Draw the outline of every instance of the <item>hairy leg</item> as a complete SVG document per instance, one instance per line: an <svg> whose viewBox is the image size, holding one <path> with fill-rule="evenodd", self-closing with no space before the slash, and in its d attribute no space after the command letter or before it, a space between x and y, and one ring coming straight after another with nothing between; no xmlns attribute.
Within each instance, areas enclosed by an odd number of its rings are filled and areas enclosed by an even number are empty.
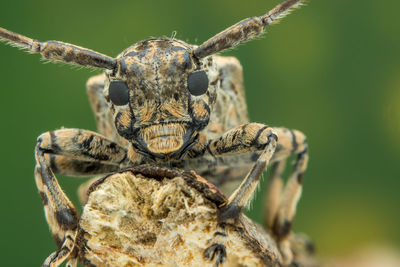
<svg viewBox="0 0 400 267"><path fill-rule="evenodd" d="M51 170L47 161L45 160L43 151L40 151L39 144L36 148L36 158L35 177L37 186L43 202L45 212L45 216L57 245L59 249L51 254L44 262L43 266L59 266L64 260L68 258L74 248L75 238L77 233L78 221L78 215L74 206L62 190L59 185L56 178Z"/></svg>
<svg viewBox="0 0 400 267"><path fill-rule="evenodd" d="M281 252L283 263L288 264L292 263L293 255L290 240L292 226L296 211L297 204L301 195L303 176L307 166L308 158L308 148L305 135L296 130L291 130L283 128L276 128L275 131L277 133L279 141L275 157L274 169L271 174L265 205L267 209L265 215L265 224L267 228L272 231L276 237ZM286 159L291 155L297 155L292 171L285 185L283 181L282 174L284 170Z"/></svg>
<svg viewBox="0 0 400 267"><path fill-rule="evenodd" d="M91 175L99 172L99 169L109 171L113 168L118 168L122 165L128 162L126 151L115 143L95 133L89 131L74 129L64 129L45 133L38 138L38 143L35 150L36 161L35 174L35 179L44 207L46 219L49 225L54 238L59 249L48 257L42 266L58 266L69 257L74 248L78 225L78 215L74 206L59 186L57 179L54 174L54 170L67 175L74 174L85 175ZM83 169L75 168L69 169L72 166L78 167L79 165L88 167Z"/></svg>

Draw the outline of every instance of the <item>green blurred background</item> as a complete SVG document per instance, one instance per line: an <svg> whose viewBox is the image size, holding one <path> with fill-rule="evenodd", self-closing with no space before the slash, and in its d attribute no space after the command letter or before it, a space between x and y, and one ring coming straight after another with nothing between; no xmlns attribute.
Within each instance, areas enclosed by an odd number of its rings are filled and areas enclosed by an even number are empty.
<svg viewBox="0 0 400 267"><path fill-rule="evenodd" d="M295 223L295 230L305 232L313 238L322 257L336 257L370 244L387 244L400 248L400 163L400 30L398 18L400 2L395 0L380 1L372 0L357 1L339 0L332 1L314 0L285 19L278 25L269 28L265 37L223 54L238 57L243 66L249 109L252 121L299 129L308 135L310 150L310 160L304 183L304 189ZM15 48L0 44L0 74L2 93L0 108L2 150L1 219L0 223L2 266L39 266L55 247L43 215L42 205L33 178L35 140L40 133L62 127L96 129L85 91L85 80L99 72L57 64L43 64L38 55L29 55ZM195 44L202 42L226 27L246 17L260 15L277 4L280 0L251 0L247 1L219 0L188 1L180 0L158 1L1 1L0 26L39 40L61 40L93 49L114 57L132 43L154 36L170 36L176 31L176 38ZM60 184L76 204L76 189L83 179L60 177ZM258 203L250 213L256 220L262 221Z"/></svg>

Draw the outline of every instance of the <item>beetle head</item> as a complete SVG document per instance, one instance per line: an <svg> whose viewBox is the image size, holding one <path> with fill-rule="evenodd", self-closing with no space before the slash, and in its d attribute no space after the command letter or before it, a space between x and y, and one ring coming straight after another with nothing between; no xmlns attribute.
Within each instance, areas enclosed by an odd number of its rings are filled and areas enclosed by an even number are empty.
<svg viewBox="0 0 400 267"><path fill-rule="evenodd" d="M120 135L131 142L136 151L143 154L161 158L168 157L179 157L197 141L198 132L207 126L216 96L218 73L211 57L199 59L193 55L193 47L179 40L162 38L144 40L133 45L121 53L117 58L117 68L113 71L108 71L104 94L114 115L115 127Z"/></svg>

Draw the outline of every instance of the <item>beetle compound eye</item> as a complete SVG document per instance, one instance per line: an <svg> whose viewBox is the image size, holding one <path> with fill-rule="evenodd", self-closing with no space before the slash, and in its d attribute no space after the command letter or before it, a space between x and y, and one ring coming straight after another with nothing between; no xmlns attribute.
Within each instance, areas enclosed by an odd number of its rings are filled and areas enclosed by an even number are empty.
<svg viewBox="0 0 400 267"><path fill-rule="evenodd" d="M190 74L189 74L187 82L189 92L193 95L198 96L203 94L207 91L209 82L208 78L205 72L203 71L197 71Z"/></svg>
<svg viewBox="0 0 400 267"><path fill-rule="evenodd" d="M114 104L119 106L124 105L126 105L129 101L129 89L125 81L112 81L110 82L109 91L109 97Z"/></svg>

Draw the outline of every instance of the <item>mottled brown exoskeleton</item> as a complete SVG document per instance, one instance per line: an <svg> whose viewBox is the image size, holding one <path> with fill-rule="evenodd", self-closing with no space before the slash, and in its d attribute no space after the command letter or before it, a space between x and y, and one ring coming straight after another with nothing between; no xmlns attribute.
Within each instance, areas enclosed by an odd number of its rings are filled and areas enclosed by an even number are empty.
<svg viewBox="0 0 400 267"><path fill-rule="evenodd" d="M73 176L86 176L110 173L129 167L144 164L156 164L195 170L222 188L243 177L243 173L249 172L221 210L218 220L221 226L234 222L250 199L266 166L274 163L274 170L270 181L268 199L267 225L273 232L278 241L285 263L291 263L292 255L288 241L297 203L301 193L301 185L308 158L305 137L301 132L282 128L273 128L266 125L248 122L242 78L242 68L235 58L218 56L214 54L249 40L262 34L266 26L274 23L305 1L287 0L262 16L245 19L221 32L199 46L192 45L172 38L154 38L138 42L113 58L85 48L57 41L40 42L4 29L0 27L0 38L33 53L39 53L47 60L105 69L105 73L91 78L87 84L87 92L96 117L99 133L77 129L62 129L44 133L37 139L35 176L36 182L44 203L46 218L60 249L46 259L44 266L56 266L69 257L76 240L78 214L59 186L54 174ZM298 155L291 175L284 189L281 176L286 158L294 154Z"/></svg>

